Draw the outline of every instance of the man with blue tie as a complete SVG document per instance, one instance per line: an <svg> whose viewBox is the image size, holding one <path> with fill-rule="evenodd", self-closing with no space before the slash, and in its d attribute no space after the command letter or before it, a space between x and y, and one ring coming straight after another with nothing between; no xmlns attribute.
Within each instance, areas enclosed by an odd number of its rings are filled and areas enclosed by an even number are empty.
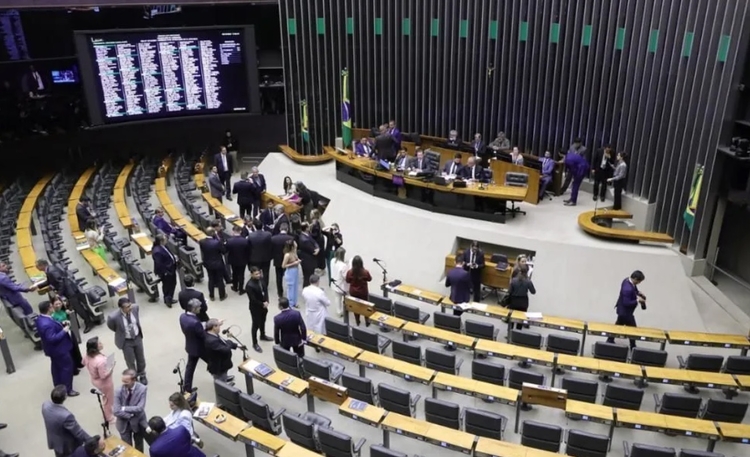
<svg viewBox="0 0 750 457"><path fill-rule="evenodd" d="M250 255L250 246L247 238L242 236L242 228L235 225L232 228L233 236L228 239L226 243L227 256L227 260L231 268L232 274L232 281L231 290L238 292L241 296L244 292L244 273L247 266Z"/></svg>
<svg viewBox="0 0 750 457"><path fill-rule="evenodd" d="M388 126L388 132L393 139L394 145L395 150L401 149L402 136L401 131L397 128L395 120L390 120Z"/></svg>
<svg viewBox="0 0 750 457"><path fill-rule="evenodd" d="M226 197L228 200L232 200L231 195L231 179L234 169L234 165L232 160L232 156L227 153L226 147L222 146L219 153L215 155L214 161L214 165L216 168L220 179L224 187L226 193Z"/></svg>
<svg viewBox="0 0 750 457"><path fill-rule="evenodd" d="M180 326L185 338L185 350L188 356L186 364L183 389L184 392L192 392L194 373L199 359L203 358L203 352L205 344L205 331L203 325L198 316L201 311L202 304L200 300L196 299L192 299L188 302L186 312L180 315L179 320Z"/></svg>
<svg viewBox="0 0 750 457"><path fill-rule="evenodd" d="M646 310L646 296L639 291L637 286L645 280L645 275L639 270L635 270L630 276L622 281L618 298L615 306L617 314L617 319L615 325L622 325L626 326L637 327L634 313L639 303L643 310ZM630 347L634 348L636 344L634 339L630 339ZM614 343L614 337L607 338L607 343Z"/></svg>
<svg viewBox="0 0 750 457"><path fill-rule="evenodd" d="M465 268L465 264L462 257L458 255L455 267L448 271L446 275L445 286L450 288L450 300L456 305L471 302L471 294L472 282L470 273ZM454 307L453 314L459 317L463 312L463 310Z"/></svg>
<svg viewBox="0 0 750 457"><path fill-rule="evenodd" d="M63 385L66 387L68 396L77 396L80 394L73 390L74 363L71 354L73 342L70 333L69 321L62 324L54 320L51 316L53 309L50 302L45 300L39 303L38 308L39 312L39 316L36 321L37 331L39 335L45 355L51 359L51 370L54 386Z"/></svg>
<svg viewBox="0 0 750 457"><path fill-rule="evenodd" d="M12 307L20 307L23 312L26 316L33 314L33 309L22 293L35 291L37 287L33 285L29 287L24 287L18 284L8 276L8 266L6 262L0 262L0 297L6 300Z"/></svg>
<svg viewBox="0 0 750 457"><path fill-rule="evenodd" d="M555 167L555 163L551 156L551 151L546 151L543 159L542 160L542 165L540 183L539 200L542 200L547 188L552 181Z"/></svg>
<svg viewBox="0 0 750 457"><path fill-rule="evenodd" d="M355 154L360 157L370 158L372 154L373 150L373 146L371 145L370 141L367 137L363 137L355 146Z"/></svg>
<svg viewBox="0 0 750 457"><path fill-rule="evenodd" d="M299 311L290 308L288 299L282 296L279 300L279 307L282 311L274 317L274 336L275 344L279 345L284 349L293 351L300 357L304 357L304 343L307 337L307 329L304 321Z"/></svg>
<svg viewBox="0 0 750 457"><path fill-rule="evenodd" d="M162 289L165 305L170 308L174 302L174 296L177 280L177 263L176 259L166 246L166 241L163 234L159 234L155 236L152 249L152 257L154 264L154 272L160 279L162 283Z"/></svg>
<svg viewBox="0 0 750 457"><path fill-rule="evenodd" d="M446 163L443 171L445 175L452 176L456 176L460 174L462 167L461 162L462 156L460 152L456 152L454 156L453 160Z"/></svg>
<svg viewBox="0 0 750 457"><path fill-rule="evenodd" d="M148 425L152 433L157 436L149 447L149 452L151 457L206 457L206 454L196 447L192 446L192 438L190 432L183 426L168 428L161 416L155 416L149 419Z"/></svg>

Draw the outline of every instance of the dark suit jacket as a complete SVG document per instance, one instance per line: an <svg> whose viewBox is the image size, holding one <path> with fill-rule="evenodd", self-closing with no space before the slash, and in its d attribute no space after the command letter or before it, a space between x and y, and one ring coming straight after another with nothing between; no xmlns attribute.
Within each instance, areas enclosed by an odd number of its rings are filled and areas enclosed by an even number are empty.
<svg viewBox="0 0 750 457"><path fill-rule="evenodd" d="M62 324L48 316L40 315L36 321L37 331L39 335L45 355L51 358L68 355L69 356L73 346L70 336L64 329Z"/></svg>
<svg viewBox="0 0 750 457"><path fill-rule="evenodd" d="M372 146L370 144L364 145L361 143L357 142L355 146L355 153L359 156L365 157L369 157L373 152L374 150Z"/></svg>
<svg viewBox="0 0 750 457"><path fill-rule="evenodd" d="M477 249L474 260L476 264L478 269L484 268L485 264L485 260L483 251L481 249ZM472 269L469 267L471 256L471 249L466 249L462 254L463 261L464 261L467 269Z"/></svg>
<svg viewBox="0 0 750 457"><path fill-rule="evenodd" d="M165 246L160 245L154 247L152 251L152 256L154 264L154 273L160 277L166 275L175 275L177 266L175 257L171 254Z"/></svg>
<svg viewBox="0 0 750 457"><path fill-rule="evenodd" d="M218 173L222 173L229 172L231 175L234 171L234 166L231 154L227 153L226 155L227 169L224 168L223 161L221 157L221 153L217 153L214 157L214 164L217 168Z"/></svg>
<svg viewBox="0 0 750 457"><path fill-rule="evenodd" d="M486 147L484 141L479 141L478 144L475 140L470 143L471 151L475 156L476 157L481 157L484 155Z"/></svg>
<svg viewBox="0 0 750 457"><path fill-rule="evenodd" d="M254 201L254 188L252 184L247 180L241 180L234 183L232 192L237 195L237 201L238 205L245 206L252 205Z"/></svg>
<svg viewBox="0 0 750 457"><path fill-rule="evenodd" d="M601 169L601 164L604 154L604 150L600 148L594 152L592 161L591 166L595 173L604 173L605 178L611 177L614 169L614 160L611 153L607 161L604 170Z"/></svg>
<svg viewBox="0 0 750 457"><path fill-rule="evenodd" d="M298 256L303 264L312 265L317 265L317 260L316 256L314 252L316 248L320 249L321 248L311 235L310 235L304 233L300 235L298 243Z"/></svg>
<svg viewBox="0 0 750 457"><path fill-rule="evenodd" d="M48 448L59 454L66 455L72 452L81 445L90 437L81 427L78 423L74 415L62 405L58 405L47 399L42 406L42 414L45 426L47 439Z"/></svg>
<svg viewBox="0 0 750 457"><path fill-rule="evenodd" d="M397 169L404 170L408 168L411 164L412 158L411 159L408 155L404 155L400 156L398 154L394 160L394 163Z"/></svg>
<svg viewBox="0 0 750 457"><path fill-rule="evenodd" d="M257 230L249 234L247 239L248 239L250 245L249 264L254 265L258 265L265 262L269 262L272 260L273 256L272 233L262 230Z"/></svg>
<svg viewBox="0 0 750 457"><path fill-rule="evenodd" d="M274 337L275 343L287 347L295 347L299 346L300 342L306 339L307 330L303 319L301 315L297 310L288 309L282 311L274 317Z"/></svg>
<svg viewBox="0 0 750 457"><path fill-rule="evenodd" d="M82 445L76 449L73 453L68 456L70 457L92 457L85 449L84 445Z"/></svg>
<svg viewBox="0 0 750 457"><path fill-rule="evenodd" d="M629 278L625 278L621 283L621 287L616 306L618 316L632 316L634 313L638 305L638 296L639 292L637 286L632 283Z"/></svg>
<svg viewBox="0 0 750 457"><path fill-rule="evenodd" d="M267 208L261 211L259 215L259 219L263 226L263 230L270 232L272 231L274 223L274 215L273 210Z"/></svg>
<svg viewBox="0 0 750 457"><path fill-rule="evenodd" d="M453 163L454 163L452 159L451 161L447 162L444 167L443 172L447 174L450 174L450 170ZM461 164L456 164L456 169L454 174L461 176L462 168L463 170L463 165Z"/></svg>
<svg viewBox="0 0 750 457"><path fill-rule="evenodd" d="M38 286L41 289L48 286L55 290L59 294L63 295L70 298L72 291L68 290L65 277L65 272L57 266L49 264L46 273L46 280Z"/></svg>
<svg viewBox="0 0 750 457"><path fill-rule="evenodd" d="M250 254L249 249L250 249L248 240L240 236L232 236L226 241L227 259L230 265L244 268L247 264Z"/></svg>
<svg viewBox="0 0 750 457"><path fill-rule="evenodd" d="M323 232L326 241L325 246L325 252L328 253L334 252L343 245L343 236L340 231L335 234L329 230L324 232Z"/></svg>
<svg viewBox="0 0 750 457"><path fill-rule="evenodd" d="M224 136L222 141L222 145L225 146L228 152L234 151L238 151L239 149L239 141L236 137L232 136L230 137Z"/></svg>
<svg viewBox="0 0 750 457"><path fill-rule="evenodd" d="M470 273L462 268L460 267L453 267L446 275L445 286L451 288L450 295L450 299L454 304L467 303L471 301L471 289L472 285Z"/></svg>
<svg viewBox="0 0 750 457"><path fill-rule="evenodd" d="M420 168L419 158L415 157L411 159L409 167L415 170L420 170L427 172L434 171L432 168L432 162L428 160L424 156L421 160L421 166Z"/></svg>
<svg viewBox="0 0 750 457"><path fill-rule="evenodd" d="M253 190L253 196L256 201L260 199L263 193L267 188L266 181L264 175L259 173L256 177L251 176L248 178Z"/></svg>
<svg viewBox="0 0 750 457"><path fill-rule="evenodd" d="M264 285L263 281L259 281L251 278L246 285L246 291L249 303L249 307L251 311L263 309L263 303L269 301L268 290Z"/></svg>
<svg viewBox="0 0 750 457"><path fill-rule="evenodd" d="M271 239L272 246L273 262L275 267L281 267L282 265L284 254L283 250L287 242L294 239L294 237L287 233L278 233L280 234L273 235Z"/></svg>
<svg viewBox="0 0 750 457"><path fill-rule="evenodd" d="M167 235L171 235L176 231L174 227L162 216L155 215L152 220L153 225Z"/></svg>
<svg viewBox="0 0 750 457"><path fill-rule="evenodd" d="M167 429L158 436L149 447L149 451L150 457L205 457L204 453L196 447L192 446L192 438L189 431L184 426L175 426L177 427Z"/></svg>
<svg viewBox="0 0 750 457"><path fill-rule="evenodd" d="M84 203L80 202L76 205L76 214L79 226L79 230L82 231L86 230L86 226L89 220L93 219L93 215L87 206Z"/></svg>
<svg viewBox="0 0 750 457"><path fill-rule="evenodd" d="M392 160L396 155L395 142L392 136L386 133L387 134L378 135L375 139L375 150L378 155L379 159L384 160Z"/></svg>
<svg viewBox="0 0 750 457"><path fill-rule="evenodd" d="M214 238L205 238L199 242L202 262L207 270L225 270L223 253L225 252L225 247L222 242Z"/></svg>
<svg viewBox="0 0 750 457"><path fill-rule="evenodd" d="M185 338L185 350L188 355L193 356L201 356L205 345L205 335L206 333L197 315L194 315L186 312L180 315L179 320L180 326Z"/></svg>
<svg viewBox="0 0 750 457"><path fill-rule="evenodd" d="M222 198L226 189L220 178L217 174L210 173L207 179L209 191L212 197L217 198Z"/></svg>
<svg viewBox="0 0 750 457"><path fill-rule="evenodd" d="M196 289L192 288L184 288L179 292L178 297L178 301L180 305L183 310L187 311L187 306L188 302L192 299L198 299L201 303L200 313L199 311L198 317L201 322L206 322L210 319L207 313L207 305L204 294L200 291Z"/></svg>
<svg viewBox="0 0 750 457"><path fill-rule="evenodd" d="M280 227L282 223L286 223L288 227L288 231L292 231L291 220L288 214L284 213L275 220L273 229L272 233L275 235L280 233Z"/></svg>
<svg viewBox="0 0 750 457"><path fill-rule="evenodd" d="M461 170L461 175L465 180L472 179L472 167L464 166ZM478 180L482 180L482 176L483 168L479 165L475 165L474 175L474 179Z"/></svg>
<svg viewBox="0 0 750 457"><path fill-rule="evenodd" d="M214 374L219 374L224 373L232 368L232 350L238 346L233 341L225 340L212 333L207 332L205 336L204 358L206 362L209 373Z"/></svg>

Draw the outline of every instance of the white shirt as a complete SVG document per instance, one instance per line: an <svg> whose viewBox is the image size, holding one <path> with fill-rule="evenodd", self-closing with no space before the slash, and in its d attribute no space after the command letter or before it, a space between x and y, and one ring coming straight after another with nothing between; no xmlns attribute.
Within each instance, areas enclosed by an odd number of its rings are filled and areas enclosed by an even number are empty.
<svg viewBox="0 0 750 457"><path fill-rule="evenodd" d="M336 281L336 285L348 293L349 286L346 282L346 275L350 267L348 263L343 261L336 260L332 266L332 278ZM341 293L338 289L334 288L335 292L341 295Z"/></svg>
<svg viewBox="0 0 750 457"><path fill-rule="evenodd" d="M125 313L121 313L122 315L122 320L125 327L125 335L126 339L134 339L139 335L138 322L135 316L131 313L130 315L131 323L128 323L128 317Z"/></svg>
<svg viewBox="0 0 750 457"><path fill-rule="evenodd" d="M38 90L44 90L44 84L42 79L38 72L34 71L32 74L36 82Z"/></svg>
<svg viewBox="0 0 750 457"><path fill-rule="evenodd" d="M452 161L451 166L449 169L449 171L448 175L454 175L456 174L456 170L457 166L454 161L453 163Z"/></svg>
<svg viewBox="0 0 750 457"><path fill-rule="evenodd" d="M228 170L227 162L227 158L226 154L222 153L221 152L223 168L225 171Z"/></svg>
<svg viewBox="0 0 750 457"><path fill-rule="evenodd" d="M181 426L187 429L192 437L194 433L192 421L192 415L190 411L184 410L179 410L177 411L171 411L167 416L163 417L164 422L167 427L171 429Z"/></svg>

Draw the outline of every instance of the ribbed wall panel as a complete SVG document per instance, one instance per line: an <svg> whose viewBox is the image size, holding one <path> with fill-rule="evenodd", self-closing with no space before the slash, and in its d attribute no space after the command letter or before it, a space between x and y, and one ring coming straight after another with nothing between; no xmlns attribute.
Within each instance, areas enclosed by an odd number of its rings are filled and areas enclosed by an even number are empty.
<svg viewBox="0 0 750 457"><path fill-rule="evenodd" d="M746 53L750 26L749 1L735 0L280 0L287 101L289 143L299 151L315 155L341 135L341 70L349 68L353 126L371 127L395 118L403 131L444 136L454 127L466 141L479 131L489 142L500 129L506 132L514 145L535 155L568 147L572 139L580 135L591 151L608 143L630 155L627 191L658 205L652 229L672 234L701 258L714 210L710 190L719 186L712 174L722 126L736 94L737 64ZM692 234L681 219L690 191L692 175L697 163L705 166L704 190ZM310 142L301 140L299 101L308 101ZM729 36L730 44L726 63L718 58L722 36ZM685 53L686 33L693 33L691 52ZM553 40L552 26L559 23L559 40ZM290 35L289 20L296 22L296 33ZM619 29L625 30L623 39L618 41Z"/></svg>

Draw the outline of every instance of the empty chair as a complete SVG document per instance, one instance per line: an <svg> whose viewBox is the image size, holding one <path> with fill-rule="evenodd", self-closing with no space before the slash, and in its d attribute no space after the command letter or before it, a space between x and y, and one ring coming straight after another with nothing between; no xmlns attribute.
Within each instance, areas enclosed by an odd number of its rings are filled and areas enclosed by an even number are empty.
<svg viewBox="0 0 750 457"><path fill-rule="evenodd" d="M574 337L551 334L547 336L546 349L547 351L552 352L570 355L578 355L581 343L579 339Z"/></svg>
<svg viewBox="0 0 750 457"><path fill-rule="evenodd" d="M350 326L344 323L326 316L325 321L325 326L326 336L345 343L350 344L351 339L350 332Z"/></svg>
<svg viewBox="0 0 750 457"><path fill-rule="evenodd" d="M506 417L496 413L467 407L462 412L461 417L464 431L476 435L495 439L502 440L507 421Z"/></svg>
<svg viewBox="0 0 750 457"><path fill-rule="evenodd" d="M464 326L465 335L473 337L492 340L496 340L499 330L491 324L474 320L466 319Z"/></svg>
<svg viewBox="0 0 750 457"><path fill-rule="evenodd" d="M360 455L363 446L366 440L362 438L355 444L352 438L348 435L329 428L322 428L318 430L318 437L320 445L320 449L323 454L328 457L356 457Z"/></svg>
<svg viewBox="0 0 750 457"><path fill-rule="evenodd" d="M394 312L395 316L401 319L412 322L423 324L429 319L430 315L427 313L422 311L416 306L402 303L397 301L398 302L394 302Z"/></svg>
<svg viewBox="0 0 750 457"><path fill-rule="evenodd" d="M542 335L538 333L513 329L510 336L510 343L534 349L541 349L543 340Z"/></svg>
<svg viewBox="0 0 750 457"><path fill-rule="evenodd" d="M639 365L657 367L664 367L666 364L668 356L667 352L662 350L650 349L640 347L636 347L632 349L630 360L630 363Z"/></svg>
<svg viewBox="0 0 750 457"><path fill-rule="evenodd" d="M307 357L304 360L304 370L307 377L313 376L336 383L338 381L345 369L343 365L339 363L327 360L315 359Z"/></svg>
<svg viewBox="0 0 750 457"><path fill-rule="evenodd" d="M274 346L273 351L274 359L278 369L293 376L304 379L304 372L302 366L301 360L298 355L286 350L279 346Z"/></svg>
<svg viewBox="0 0 750 457"><path fill-rule="evenodd" d="M424 402L424 409L425 419L429 422L454 429L458 430L460 427L460 407L458 404L438 399L427 397Z"/></svg>
<svg viewBox="0 0 750 457"><path fill-rule="evenodd" d="M390 298L386 298L382 296L370 293L368 296L368 301L374 304L375 309L381 312L389 315L393 315L393 302Z"/></svg>
<svg viewBox="0 0 750 457"><path fill-rule="evenodd" d="M598 391L599 383L595 381L585 380L567 377L563 377L561 385L561 389L566 389L568 393L568 397L574 400L592 403L596 403Z"/></svg>
<svg viewBox="0 0 750 457"><path fill-rule="evenodd" d="M604 342L596 342L593 347L592 354L594 358L619 362L628 362L629 346Z"/></svg>
<svg viewBox="0 0 750 457"><path fill-rule="evenodd" d="M643 399L644 391L640 389L614 385L611 384L607 386L602 404L608 406L619 408L635 410L639 410Z"/></svg>
<svg viewBox="0 0 750 457"><path fill-rule="evenodd" d="M565 454L570 456L579 457L605 457L609 449L609 437L605 435L595 434L577 430L569 430L567 434L566 441Z"/></svg>
<svg viewBox="0 0 750 457"><path fill-rule="evenodd" d="M309 412L302 415L296 415L288 413L282 414L282 419L284 430L288 438L294 443L305 448L316 452L320 451L317 442L319 429L330 427L331 421L323 416Z"/></svg>
<svg viewBox="0 0 750 457"><path fill-rule="evenodd" d="M242 417L251 422L253 426L278 436L282 430L280 416L287 411L283 408L276 412L272 409L257 395L249 395L245 393L240 393L240 404L242 412Z"/></svg>
<svg viewBox="0 0 750 457"><path fill-rule="evenodd" d="M382 354L391 342L391 340L367 329L363 329L356 327L351 328L352 344L360 348L365 350Z"/></svg>
<svg viewBox="0 0 750 457"><path fill-rule="evenodd" d="M460 367L464 359L456 358L455 354L450 354L440 350L429 348L425 350L425 367L441 372L457 375L459 375Z"/></svg>
<svg viewBox="0 0 750 457"><path fill-rule="evenodd" d="M517 368L511 368L509 372L508 381L508 386L512 388L520 390L524 382L540 385L544 385L545 379L544 375L528 370Z"/></svg>
<svg viewBox="0 0 750 457"><path fill-rule="evenodd" d="M216 403L219 408L239 418L244 418L240 404L240 397L241 391L237 388L223 381L216 379L214 381Z"/></svg>
<svg viewBox="0 0 750 457"><path fill-rule="evenodd" d="M724 365L723 372L731 374L742 375L750 375L750 357L746 356L728 356Z"/></svg>
<svg viewBox="0 0 750 457"><path fill-rule="evenodd" d="M676 452L674 448L670 448L657 446L653 446L639 443L633 443L631 448L625 440L623 443L625 457L676 457Z"/></svg>
<svg viewBox="0 0 750 457"><path fill-rule="evenodd" d="M377 393L370 379L354 375L344 372L341 377L342 385L343 387L347 388L349 397L365 402L372 405L378 405L378 400Z"/></svg>
<svg viewBox="0 0 750 457"><path fill-rule="evenodd" d="M561 427L542 423L535 421L528 420L523 422L521 433L521 445L557 453L559 450L563 431Z"/></svg>
<svg viewBox="0 0 750 457"><path fill-rule="evenodd" d="M460 333L461 333L462 329L462 322L460 316L456 316L452 314L444 313L437 311L433 313L433 326L439 329Z"/></svg>
<svg viewBox="0 0 750 457"><path fill-rule="evenodd" d="M410 457L405 453L401 452L390 449L385 447L381 445L376 445L374 444L370 446L370 457Z"/></svg>
<svg viewBox="0 0 750 457"><path fill-rule="evenodd" d="M393 341L392 346L392 350L394 359L399 360L422 366L422 349L420 345L409 343L407 342Z"/></svg>
<svg viewBox="0 0 750 457"><path fill-rule="evenodd" d="M476 359L472 361L472 379L502 386L505 381L505 366L500 364L495 363L484 360L478 360Z"/></svg>
<svg viewBox="0 0 750 457"><path fill-rule="evenodd" d="M380 406L386 410L403 415L413 417L416 409L416 405L421 397L418 393L412 396L409 391L394 387L381 382L378 386L378 394L380 402Z"/></svg>
<svg viewBox="0 0 750 457"><path fill-rule="evenodd" d="M665 393L660 400L656 394L654 394L655 406L655 411L661 414L691 418L696 418L700 412L701 406L701 398L699 397L669 393Z"/></svg>
<svg viewBox="0 0 750 457"><path fill-rule="evenodd" d="M743 403L724 400L710 399L709 398L700 414L700 418L713 421L736 423L741 423L745 417L748 407L748 403Z"/></svg>
<svg viewBox="0 0 750 457"><path fill-rule="evenodd" d="M681 449L680 454L679 452L679 457L724 457L724 455L722 454L711 452L699 450L695 450Z"/></svg>
<svg viewBox="0 0 750 457"><path fill-rule="evenodd" d="M677 356L678 361L680 368L697 371L712 372L719 372L723 366L724 358L719 355L695 354L690 354L686 360L681 356Z"/></svg>

